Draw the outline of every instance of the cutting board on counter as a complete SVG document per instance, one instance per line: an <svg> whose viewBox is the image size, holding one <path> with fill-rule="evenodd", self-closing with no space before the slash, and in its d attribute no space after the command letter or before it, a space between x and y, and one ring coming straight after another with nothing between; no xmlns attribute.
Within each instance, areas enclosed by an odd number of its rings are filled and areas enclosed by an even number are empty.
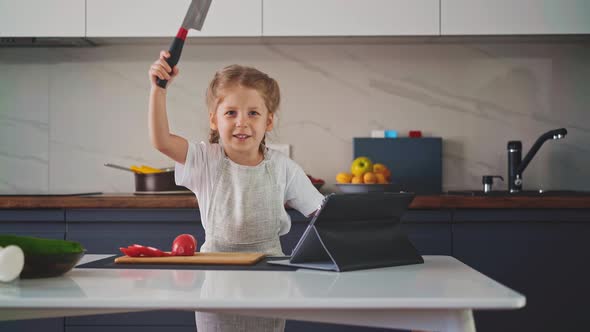
<svg viewBox="0 0 590 332"><path fill-rule="evenodd" d="M115 263L120 264L178 264L217 265L252 265L263 259L266 255L262 253L234 252L204 252L202 253L197 253L193 256L182 256L160 257L135 257L123 256L115 259Z"/></svg>

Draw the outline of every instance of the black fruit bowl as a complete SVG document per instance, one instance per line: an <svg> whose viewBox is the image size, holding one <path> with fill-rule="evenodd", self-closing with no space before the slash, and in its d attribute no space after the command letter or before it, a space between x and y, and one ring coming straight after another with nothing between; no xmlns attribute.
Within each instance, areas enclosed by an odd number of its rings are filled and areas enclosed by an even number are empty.
<svg viewBox="0 0 590 332"><path fill-rule="evenodd" d="M400 190L397 185L389 184L345 184L339 183L335 185L341 192L346 193L357 193L378 192L399 192Z"/></svg>
<svg viewBox="0 0 590 332"><path fill-rule="evenodd" d="M40 254L25 254L25 261L23 269L19 277L23 279L30 278L43 278L60 276L71 270L80 260L84 255L86 251L75 253Z"/></svg>

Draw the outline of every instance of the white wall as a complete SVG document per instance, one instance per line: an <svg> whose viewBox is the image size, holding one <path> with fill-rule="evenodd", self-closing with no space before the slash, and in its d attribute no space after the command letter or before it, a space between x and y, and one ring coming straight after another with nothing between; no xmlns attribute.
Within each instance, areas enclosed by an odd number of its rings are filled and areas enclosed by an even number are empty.
<svg viewBox="0 0 590 332"><path fill-rule="evenodd" d="M547 142L524 173L525 188L590 190L590 48L587 43L465 43L423 44L419 43L355 44L204 44L186 45L180 65L181 75L169 90L169 113L172 130L192 140L206 140L208 131L204 96L206 87L215 70L232 63L253 65L279 80L283 99L278 126L271 141L292 144L292 156L308 173L327 180L326 192L332 190L336 173L347 169L352 157L352 137L368 136L372 129L394 129L404 133L411 129L421 129L427 136L440 136L444 138L443 185L445 190L481 188L481 174L506 174L506 141L513 139L522 139L525 153L540 134L553 128L566 127L570 133L565 140ZM86 190L110 192L133 192L132 174L104 167L106 162L125 165L142 164L164 167L173 164L150 146L147 130L148 68L167 43L135 45L113 45L94 48L0 49L0 191L51 190Z"/></svg>

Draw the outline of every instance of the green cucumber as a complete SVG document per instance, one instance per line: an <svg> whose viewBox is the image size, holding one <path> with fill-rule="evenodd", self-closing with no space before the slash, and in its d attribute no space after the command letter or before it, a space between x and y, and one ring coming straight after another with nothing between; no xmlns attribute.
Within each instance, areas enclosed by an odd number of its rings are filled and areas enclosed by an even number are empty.
<svg viewBox="0 0 590 332"><path fill-rule="evenodd" d="M80 243L72 241L49 239L25 236L5 235L0 235L0 247L5 247L9 245L15 245L21 248L26 255L31 254L52 254L75 253L83 252L84 250Z"/></svg>

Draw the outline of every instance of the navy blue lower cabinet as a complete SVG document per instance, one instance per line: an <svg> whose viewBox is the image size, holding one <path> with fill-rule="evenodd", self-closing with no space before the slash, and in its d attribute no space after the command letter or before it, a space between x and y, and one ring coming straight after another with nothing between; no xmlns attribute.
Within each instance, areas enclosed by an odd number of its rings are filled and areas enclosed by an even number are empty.
<svg viewBox="0 0 590 332"><path fill-rule="evenodd" d="M49 319L36 319L16 321L4 321L0 322L0 331L5 332L26 332L30 331L47 332L64 332L64 318L51 318Z"/></svg>
<svg viewBox="0 0 590 332"><path fill-rule="evenodd" d="M65 329L66 332L195 332L196 329L193 325L192 327L186 326L66 326Z"/></svg>
<svg viewBox="0 0 590 332"><path fill-rule="evenodd" d="M525 295L528 301L523 309L504 311L485 311L475 312L475 322L478 331L536 331L577 331L590 324L590 316L587 311L587 294L590 294L590 265L590 210L476 210L472 211L456 211L453 222L453 251L456 258L501 283Z"/></svg>
<svg viewBox="0 0 590 332"><path fill-rule="evenodd" d="M28 236L55 239L64 239L66 231L65 216L65 211L61 209L49 209L45 210L33 209L24 209L0 210L0 234L6 234Z"/></svg>
<svg viewBox="0 0 590 332"><path fill-rule="evenodd" d="M66 229L64 217L64 210L60 209L49 209L45 210L33 209L16 209L12 210L0 210L0 234L6 234L37 237L55 239L64 239ZM60 332L64 330L64 318L53 318L49 319L44 319L13 321L6 321L0 322L0 331L5 332L37 331L52 332Z"/></svg>
<svg viewBox="0 0 590 332"><path fill-rule="evenodd" d="M416 248L420 255L452 255L451 213L450 211L440 210L408 210L402 218L402 222L401 226L411 242Z"/></svg>
<svg viewBox="0 0 590 332"><path fill-rule="evenodd" d="M285 332L306 332L310 331L315 332L387 332L403 332L396 330L390 329L356 326L333 324L319 323L315 323L302 321L288 320L285 327Z"/></svg>
<svg viewBox="0 0 590 332"><path fill-rule="evenodd" d="M169 328L177 328L181 330L184 328L191 328L193 332L195 329L195 313L188 311L147 311L143 312L99 315L68 317L65 318L66 331L74 331L70 328L86 328L91 329L95 327L100 327L106 330L112 331L110 328L116 327L115 331L134 331L137 326L150 327L155 331L168 331Z"/></svg>
<svg viewBox="0 0 590 332"><path fill-rule="evenodd" d="M199 249L204 241L204 230L200 222L200 215L198 209L72 209L66 211L67 233L67 239L78 241L92 254L120 254L119 247L125 247L134 243L151 246L164 250L171 250L172 242L177 235L184 233L192 234L197 240Z"/></svg>

